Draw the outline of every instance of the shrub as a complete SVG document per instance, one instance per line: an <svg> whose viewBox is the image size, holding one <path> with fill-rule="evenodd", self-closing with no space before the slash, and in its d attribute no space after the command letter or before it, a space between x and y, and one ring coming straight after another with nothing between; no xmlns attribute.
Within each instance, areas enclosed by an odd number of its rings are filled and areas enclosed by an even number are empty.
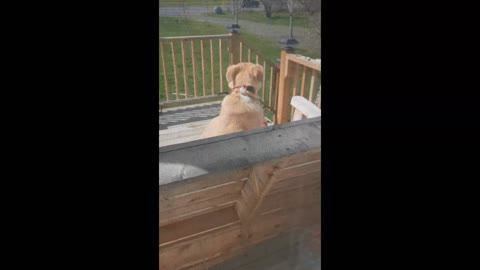
<svg viewBox="0 0 480 270"><path fill-rule="evenodd" d="M215 14L223 14L223 11L221 7L220 6L216 6L215 8L214 6L214 10Z"/></svg>

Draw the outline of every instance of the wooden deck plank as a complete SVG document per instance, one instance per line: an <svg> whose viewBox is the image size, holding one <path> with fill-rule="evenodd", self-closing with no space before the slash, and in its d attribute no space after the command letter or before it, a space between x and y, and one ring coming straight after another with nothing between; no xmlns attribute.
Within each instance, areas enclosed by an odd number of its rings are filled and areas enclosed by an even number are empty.
<svg viewBox="0 0 480 270"><path fill-rule="evenodd" d="M220 105L221 101L214 101L216 102L211 102L164 109L160 115L159 146L160 147L188 142L198 140L208 124L220 111Z"/></svg>
<svg viewBox="0 0 480 270"><path fill-rule="evenodd" d="M216 211L225 208L233 206L235 204L235 200L240 197L240 192L223 195L205 201L187 205L182 207L170 209L162 212L160 212L160 226L163 226L186 219Z"/></svg>
<svg viewBox="0 0 480 270"><path fill-rule="evenodd" d="M228 182L227 183L215 186L205 189L184 194L178 195L174 197L160 197L160 212L173 208L181 207L189 204L202 202L210 199L215 198L221 195L237 193L242 189L245 184L245 180L238 180L234 181Z"/></svg>
<svg viewBox="0 0 480 270"><path fill-rule="evenodd" d="M160 202L165 199L169 197L174 197L183 194L189 193L206 189L233 181L238 180L242 180L248 177L251 169L249 168L237 168L239 169L213 174L209 174L197 177L184 180L181 182L172 183L167 185L162 185L160 189Z"/></svg>
<svg viewBox="0 0 480 270"><path fill-rule="evenodd" d="M208 236L208 241L206 244L202 238L196 238L191 240L183 241L182 242L168 247L164 247L160 249L160 269L183 269L198 264L202 265L202 263L216 257L228 252L231 248L235 247L240 237L240 226L232 227L231 228L219 231ZM205 249L208 249L212 255L205 257Z"/></svg>
<svg viewBox="0 0 480 270"><path fill-rule="evenodd" d="M262 214L266 214L271 211L277 211L281 209L288 209L299 208L315 203L320 203L320 189L318 188L316 189L308 187L301 187L294 190L289 190L279 193L273 194L265 198L264 202L259 209L258 213Z"/></svg>
<svg viewBox="0 0 480 270"><path fill-rule="evenodd" d="M229 207L203 215L164 226L160 227L160 246L182 241L184 239L190 237L195 237L204 232L215 230L224 226L236 223L239 221L235 210L233 207Z"/></svg>
<svg viewBox="0 0 480 270"><path fill-rule="evenodd" d="M303 175L312 172L321 170L320 169L321 160L317 160L316 161L312 161L302 164L294 166L284 169L277 170L274 174L276 182L280 181L284 179L288 179Z"/></svg>
<svg viewBox="0 0 480 270"><path fill-rule="evenodd" d="M318 184L320 184L321 180L320 181L321 174L320 169L316 171L310 172L300 176L298 176L294 178L285 179L284 181L275 182L271 188L271 194L278 192L282 190L294 189L299 188L303 186L308 186Z"/></svg>
<svg viewBox="0 0 480 270"><path fill-rule="evenodd" d="M211 117L211 118L204 120L190 122L181 124L173 125L169 125L167 129L161 129L159 132L160 139L159 143L159 147L171 145L198 140L203 132L214 116ZM164 109L163 112L166 113L182 109L193 109L191 115L196 115L195 108L199 108L200 112L203 109L197 105L190 105L188 106L184 106L177 108ZM204 106L220 104L220 102L212 102L204 105L202 104ZM268 121L268 127L274 124ZM217 109L220 110L220 107ZM159 117L162 119L162 116Z"/></svg>

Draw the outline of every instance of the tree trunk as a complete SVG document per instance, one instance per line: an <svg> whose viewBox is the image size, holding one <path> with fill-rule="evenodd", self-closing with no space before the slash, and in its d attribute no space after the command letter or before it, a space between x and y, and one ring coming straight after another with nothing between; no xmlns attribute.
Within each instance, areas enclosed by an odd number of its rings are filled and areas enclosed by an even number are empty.
<svg viewBox="0 0 480 270"><path fill-rule="evenodd" d="M265 17L270 18L271 18L271 11L267 11L266 9L265 13Z"/></svg>
<svg viewBox="0 0 480 270"><path fill-rule="evenodd" d="M290 13L289 29L290 33L290 39L293 39L293 17Z"/></svg>
<svg viewBox="0 0 480 270"><path fill-rule="evenodd" d="M265 17L270 18L272 17L272 3L269 1L262 1L263 6L265 9Z"/></svg>

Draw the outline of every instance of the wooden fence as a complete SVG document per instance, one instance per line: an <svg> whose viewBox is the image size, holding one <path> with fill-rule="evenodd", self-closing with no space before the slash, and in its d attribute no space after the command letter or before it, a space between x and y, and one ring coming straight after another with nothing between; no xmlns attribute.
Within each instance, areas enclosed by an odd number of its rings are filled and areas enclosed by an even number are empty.
<svg viewBox="0 0 480 270"><path fill-rule="evenodd" d="M277 65L264 57L257 51L247 45L236 32L221 35L171 37L160 38L160 103L162 107L178 106L199 103L205 101L220 100L230 91L225 76L228 66L241 62L249 62L259 64L264 67L265 73L262 90L258 93L263 102L266 116L276 124L289 122L293 116L293 111L290 105L291 97L299 95L320 107L320 81L321 67L320 60L313 60L306 57L281 51L280 64Z"/></svg>
<svg viewBox="0 0 480 270"><path fill-rule="evenodd" d="M278 87L279 69L276 64L267 59L257 51L249 47L236 32L222 35L171 37L160 38L160 104L164 107L183 105L211 100L218 100L229 93L228 84L225 77L226 71L229 65L241 62L249 62L259 64L264 67L265 73L262 90L258 93L264 104L267 115L274 116L276 104L276 91Z"/></svg>
<svg viewBox="0 0 480 270"><path fill-rule="evenodd" d="M194 141L184 144L172 145L160 148L160 171L159 208L160 212L159 244L160 270L203 270L218 264L244 252L259 243L279 236L283 233L315 224L320 227L320 180L321 147L319 138L321 134L319 117L310 119L283 124L279 128L272 126L262 129L241 132L225 136Z"/></svg>
<svg viewBox="0 0 480 270"><path fill-rule="evenodd" d="M285 123L290 121L293 116L293 111L290 105L290 101L293 96L301 96L316 104L320 109L321 105L320 98L321 81L320 83L321 68L321 64L320 60L315 60L299 55L292 54L282 51L281 53L279 78L278 99L278 106L276 107L276 124Z"/></svg>

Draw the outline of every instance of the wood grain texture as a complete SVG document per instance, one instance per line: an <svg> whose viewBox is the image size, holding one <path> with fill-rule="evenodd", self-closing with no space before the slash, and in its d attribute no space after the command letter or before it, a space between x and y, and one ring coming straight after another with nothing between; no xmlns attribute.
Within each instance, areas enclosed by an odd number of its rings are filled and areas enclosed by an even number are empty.
<svg viewBox="0 0 480 270"><path fill-rule="evenodd" d="M201 59L202 75L202 82L203 96L207 95L206 94L206 87L205 70L205 58L204 45L204 41L202 40L200 40L201 55Z"/></svg>
<svg viewBox="0 0 480 270"><path fill-rule="evenodd" d="M214 61L214 54L213 41L214 40L210 39L210 51L211 69L211 94L214 95L215 93L215 81L214 76L215 78Z"/></svg>
<svg viewBox="0 0 480 270"><path fill-rule="evenodd" d="M223 47L222 41L223 40L219 39L219 72L218 72L220 84L220 93L223 93L223 75L224 77L223 70L223 54L222 56L223 51L222 47Z"/></svg>
<svg viewBox="0 0 480 270"><path fill-rule="evenodd" d="M235 205L236 201L240 196L240 192L217 196L200 202L166 210L160 213L160 226L164 226L172 223L191 218L198 216L203 215L225 208L230 207Z"/></svg>
<svg viewBox="0 0 480 270"><path fill-rule="evenodd" d="M169 93L170 92L168 80L166 68L165 59L164 47L165 47L163 42L160 42L160 44L162 63L163 73L165 90L166 98L167 101L170 100Z"/></svg>
<svg viewBox="0 0 480 270"><path fill-rule="evenodd" d="M209 187L205 189L190 192L172 197L160 196L160 212L162 212L172 208L175 208L191 204L202 202L222 195L240 192L244 184L245 186L245 181L237 180L214 186Z"/></svg>
<svg viewBox="0 0 480 270"><path fill-rule="evenodd" d="M175 53L174 42L173 41L170 43L171 47L172 60L173 66L174 76L176 95L176 99L178 100L180 96L179 90L178 79L178 74L176 60Z"/></svg>
<svg viewBox="0 0 480 270"><path fill-rule="evenodd" d="M185 99L188 98L188 83L187 68L186 64L185 45L185 40L181 40L181 48L182 66L183 72L184 90L184 97Z"/></svg>
<svg viewBox="0 0 480 270"><path fill-rule="evenodd" d="M193 79L194 93L194 97L196 97L198 96L197 87L197 80L196 75L197 73L195 55L196 57L195 50L195 45L194 40L191 40L191 55L192 69Z"/></svg>
<svg viewBox="0 0 480 270"><path fill-rule="evenodd" d="M197 264L201 264L224 253L228 253L230 249L236 246L241 236L240 233L240 226L228 228L200 237L185 241L166 247L160 248L160 254L159 258L160 264L160 269L164 270L177 270L186 268Z"/></svg>
<svg viewBox="0 0 480 270"><path fill-rule="evenodd" d="M160 227L160 246L176 243L188 238L197 237L208 232L210 232L238 223L239 220L235 210L233 207L228 207L207 214L198 216Z"/></svg>

